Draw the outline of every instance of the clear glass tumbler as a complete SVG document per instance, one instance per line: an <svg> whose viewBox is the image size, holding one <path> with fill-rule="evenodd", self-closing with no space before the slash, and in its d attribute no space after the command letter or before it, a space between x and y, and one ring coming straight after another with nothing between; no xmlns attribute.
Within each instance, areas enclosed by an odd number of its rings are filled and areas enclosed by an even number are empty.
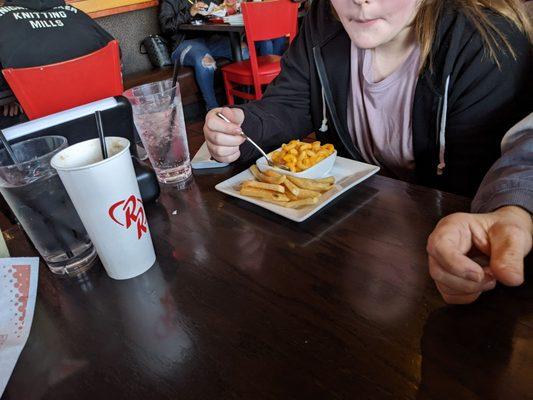
<svg viewBox="0 0 533 400"><path fill-rule="evenodd" d="M159 181L165 184L177 184L188 180L192 175L192 171L189 153L185 123L179 85L172 86L172 79L138 86L128 90L124 94L132 106L134 121L142 141Z"/></svg>
<svg viewBox="0 0 533 400"><path fill-rule="evenodd" d="M68 146L66 138L59 136L47 136L24 141L13 145L12 148L19 163L14 164L5 149L0 150L0 191L36 248L53 273L60 274L77 275L89 269L96 259L96 251L57 173L50 165L51 158L57 153Z"/></svg>

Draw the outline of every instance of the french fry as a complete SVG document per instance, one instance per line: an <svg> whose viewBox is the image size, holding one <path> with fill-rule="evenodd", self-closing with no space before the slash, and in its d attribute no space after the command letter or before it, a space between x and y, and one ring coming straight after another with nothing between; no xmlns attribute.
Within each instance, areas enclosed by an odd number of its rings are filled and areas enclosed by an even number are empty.
<svg viewBox="0 0 533 400"><path fill-rule="evenodd" d="M281 174L278 173L273 170L269 169L262 173L265 175L272 177L279 177Z"/></svg>
<svg viewBox="0 0 533 400"><path fill-rule="evenodd" d="M242 183L242 187L250 187L268 190L281 193L285 193L285 187L281 185L267 183L255 181L256 180L251 180L249 181L245 181Z"/></svg>
<svg viewBox="0 0 533 400"><path fill-rule="evenodd" d="M317 179L300 178L281 174L273 170L268 170L261 172L254 164L249 168L255 179L242 182L240 186L240 193L245 196L257 198L267 202L285 207L294 209L316 204L322 193L330 189L334 186L335 180L333 176ZM294 143L290 142L292 149ZM304 150L310 152L315 150Z"/></svg>
<svg viewBox="0 0 533 400"><path fill-rule="evenodd" d="M312 205L317 203L318 202L318 198L305 198L307 199L302 199L286 202L279 201L267 199L261 199L261 200L274 204L287 208L300 208L308 205Z"/></svg>
<svg viewBox="0 0 533 400"><path fill-rule="evenodd" d="M298 197L296 196L288 190L285 193L285 195L290 199L288 200L293 201L298 200ZM285 183L288 182L287 180Z"/></svg>
<svg viewBox="0 0 533 400"><path fill-rule="evenodd" d="M300 189L289 180L287 178L283 184L286 187L287 191L285 192L289 192L296 197L298 197L300 192Z"/></svg>
<svg viewBox="0 0 533 400"><path fill-rule="evenodd" d="M315 179L316 182L329 184L333 185L335 182L335 177L331 176L329 176L329 177L317 179Z"/></svg>
<svg viewBox="0 0 533 400"><path fill-rule="evenodd" d="M321 193L319 192L306 189L299 188L299 192L298 199L315 198L317 198L321 196Z"/></svg>
<svg viewBox="0 0 533 400"><path fill-rule="evenodd" d="M304 206L316 204L318 201L318 197L313 197L315 198L307 198L294 201L290 201L282 204L283 207L292 208L300 208Z"/></svg>
<svg viewBox="0 0 533 400"><path fill-rule="evenodd" d="M285 195L281 193L271 191L257 188L249 187L241 187L240 194L246 196L259 198L263 200L268 200L280 202L288 202L289 198Z"/></svg>
<svg viewBox="0 0 533 400"><path fill-rule="evenodd" d="M250 171L255 178L256 179L260 181L261 181L260 176L262 175L261 173L255 164L249 168L250 170Z"/></svg>
<svg viewBox="0 0 533 400"><path fill-rule="evenodd" d="M262 198L259 200L274 204L284 207L284 205L290 203L286 201L281 201L266 199Z"/></svg>
<svg viewBox="0 0 533 400"><path fill-rule="evenodd" d="M309 190L318 191L326 191L333 187L329 184L315 181L315 180L304 178L299 178L291 176L287 176L287 179L300 188Z"/></svg>
<svg viewBox="0 0 533 400"><path fill-rule="evenodd" d="M257 180L262 182L267 183L279 185L285 181L287 176L283 175L279 175L278 177L274 177L268 176L259 171L259 170L255 164L250 167L250 170L252 174Z"/></svg>

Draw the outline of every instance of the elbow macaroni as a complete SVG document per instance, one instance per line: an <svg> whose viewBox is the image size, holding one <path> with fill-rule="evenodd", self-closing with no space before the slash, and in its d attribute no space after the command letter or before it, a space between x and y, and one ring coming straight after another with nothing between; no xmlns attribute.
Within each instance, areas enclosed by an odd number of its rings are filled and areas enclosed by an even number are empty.
<svg viewBox="0 0 533 400"><path fill-rule="evenodd" d="M301 142L298 140L293 140L288 143L281 146L281 150L274 151L271 155L272 160L277 163L285 165L293 172L301 172L315 165L332 154L335 150L333 144L327 144L321 145L320 141L316 141L312 143Z"/></svg>

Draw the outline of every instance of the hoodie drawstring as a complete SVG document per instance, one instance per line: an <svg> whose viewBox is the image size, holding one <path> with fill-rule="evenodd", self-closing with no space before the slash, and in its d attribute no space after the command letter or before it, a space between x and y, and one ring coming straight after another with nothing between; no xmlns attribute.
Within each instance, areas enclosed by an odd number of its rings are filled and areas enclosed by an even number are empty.
<svg viewBox="0 0 533 400"><path fill-rule="evenodd" d="M445 83L444 100L441 118L439 133L439 163L437 167L437 175L442 175L446 166L445 161L445 136L447 117L448 93L450 78L449 74Z"/></svg>
<svg viewBox="0 0 533 400"><path fill-rule="evenodd" d="M321 88L322 102L322 109L323 117L322 121L321 126L318 131L325 132L328 130L328 124L327 126L328 121L326 111L327 113L326 106L325 95L323 87Z"/></svg>

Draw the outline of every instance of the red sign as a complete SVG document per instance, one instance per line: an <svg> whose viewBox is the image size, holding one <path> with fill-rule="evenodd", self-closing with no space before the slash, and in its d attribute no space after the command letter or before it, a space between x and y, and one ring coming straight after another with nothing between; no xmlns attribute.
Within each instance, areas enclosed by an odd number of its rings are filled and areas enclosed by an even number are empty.
<svg viewBox="0 0 533 400"><path fill-rule="evenodd" d="M126 200L122 200L112 205L109 210L109 215L113 221L127 229L131 227L133 223L136 223L138 240L142 237L143 233L147 233L147 223L141 199L136 198L133 194Z"/></svg>

